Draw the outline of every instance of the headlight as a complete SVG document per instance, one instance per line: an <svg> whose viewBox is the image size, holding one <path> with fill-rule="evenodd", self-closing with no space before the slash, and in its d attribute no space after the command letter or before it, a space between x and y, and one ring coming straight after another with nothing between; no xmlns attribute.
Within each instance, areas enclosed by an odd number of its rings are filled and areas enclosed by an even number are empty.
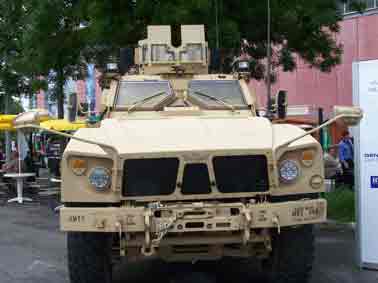
<svg viewBox="0 0 378 283"><path fill-rule="evenodd" d="M298 178L299 174L299 170L298 166L296 162L291 160L283 160L285 161L281 162L279 169L279 174L281 179L285 182L292 182L296 180Z"/></svg>
<svg viewBox="0 0 378 283"><path fill-rule="evenodd" d="M96 188L96 190L100 191L104 191L105 190L110 186L111 182L111 174L110 176L109 170L103 167L96 167L91 170L89 177L89 180L90 184Z"/></svg>

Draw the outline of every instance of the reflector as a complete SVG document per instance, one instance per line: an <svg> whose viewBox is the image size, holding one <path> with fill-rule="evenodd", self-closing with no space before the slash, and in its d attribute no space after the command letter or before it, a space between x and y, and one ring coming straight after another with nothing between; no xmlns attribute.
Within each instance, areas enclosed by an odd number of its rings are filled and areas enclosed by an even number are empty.
<svg viewBox="0 0 378 283"><path fill-rule="evenodd" d="M87 164L86 160L82 159L72 158L70 161L71 168L74 174L79 176L84 174L86 172L87 168Z"/></svg>

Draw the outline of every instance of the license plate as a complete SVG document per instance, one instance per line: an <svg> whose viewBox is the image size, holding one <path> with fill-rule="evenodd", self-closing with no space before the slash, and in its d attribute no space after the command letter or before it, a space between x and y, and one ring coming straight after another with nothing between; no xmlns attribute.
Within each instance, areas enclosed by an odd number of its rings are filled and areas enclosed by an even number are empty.
<svg viewBox="0 0 378 283"><path fill-rule="evenodd" d="M309 221L323 218L325 215L325 207L323 203L315 203L317 204L305 205L292 208L292 212L291 217L292 215L293 220L300 221Z"/></svg>

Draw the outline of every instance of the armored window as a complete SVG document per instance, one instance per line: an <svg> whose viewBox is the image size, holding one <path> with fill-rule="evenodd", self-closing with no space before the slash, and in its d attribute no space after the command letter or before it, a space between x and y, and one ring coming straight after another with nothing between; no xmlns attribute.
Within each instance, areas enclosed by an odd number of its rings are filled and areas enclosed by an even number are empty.
<svg viewBox="0 0 378 283"><path fill-rule="evenodd" d="M123 81L119 83L119 87L117 96L116 101L116 107L120 108L125 107L129 107L135 104L138 104L136 108L143 110L153 110L166 101L173 98L173 94L172 89L168 81Z"/></svg>
<svg viewBox="0 0 378 283"><path fill-rule="evenodd" d="M213 108L228 109L227 104L232 106L236 108L246 108L247 104L245 100L240 86L238 80L194 80L189 83L189 97L194 104L198 104L204 108Z"/></svg>
<svg viewBox="0 0 378 283"><path fill-rule="evenodd" d="M203 59L203 49L202 44L187 44L184 51L180 52L180 60L184 62L201 62Z"/></svg>
<svg viewBox="0 0 378 283"><path fill-rule="evenodd" d="M174 51L173 53L171 50L170 52L168 46L165 44L155 44L151 46L152 54L152 61L155 62L159 63L160 62L162 63L167 62L171 62L176 60Z"/></svg>

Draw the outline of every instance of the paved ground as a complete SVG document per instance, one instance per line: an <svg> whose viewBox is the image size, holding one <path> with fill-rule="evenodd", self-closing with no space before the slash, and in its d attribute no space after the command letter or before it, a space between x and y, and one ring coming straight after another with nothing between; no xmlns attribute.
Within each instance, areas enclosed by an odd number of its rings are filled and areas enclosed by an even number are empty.
<svg viewBox="0 0 378 283"><path fill-rule="evenodd" d="M21 206L14 204L9 205L0 205L0 283L68 283L66 265L65 242L65 235L58 231L58 218L47 205L28 204ZM365 283L378 281L378 272L370 271L360 271L354 264L354 237L352 231L322 231L318 232L316 244L317 248L316 260L312 283L337 283L342 282L346 283L353 282ZM246 275L243 269L238 266L222 266L217 268L228 272L230 280L216 272L217 267L198 266L194 268L194 273L187 273L184 277L180 276L180 280L175 281L173 278L183 274L182 267L170 266L157 262L150 262L145 264L134 264L125 269L125 265L120 266L115 273L115 283L130 282L178 282L182 283L189 282L220 282L222 277L222 282L262 282L258 275L253 278ZM209 271L207 273L201 272L205 270ZM188 275L193 274L194 278Z"/></svg>

